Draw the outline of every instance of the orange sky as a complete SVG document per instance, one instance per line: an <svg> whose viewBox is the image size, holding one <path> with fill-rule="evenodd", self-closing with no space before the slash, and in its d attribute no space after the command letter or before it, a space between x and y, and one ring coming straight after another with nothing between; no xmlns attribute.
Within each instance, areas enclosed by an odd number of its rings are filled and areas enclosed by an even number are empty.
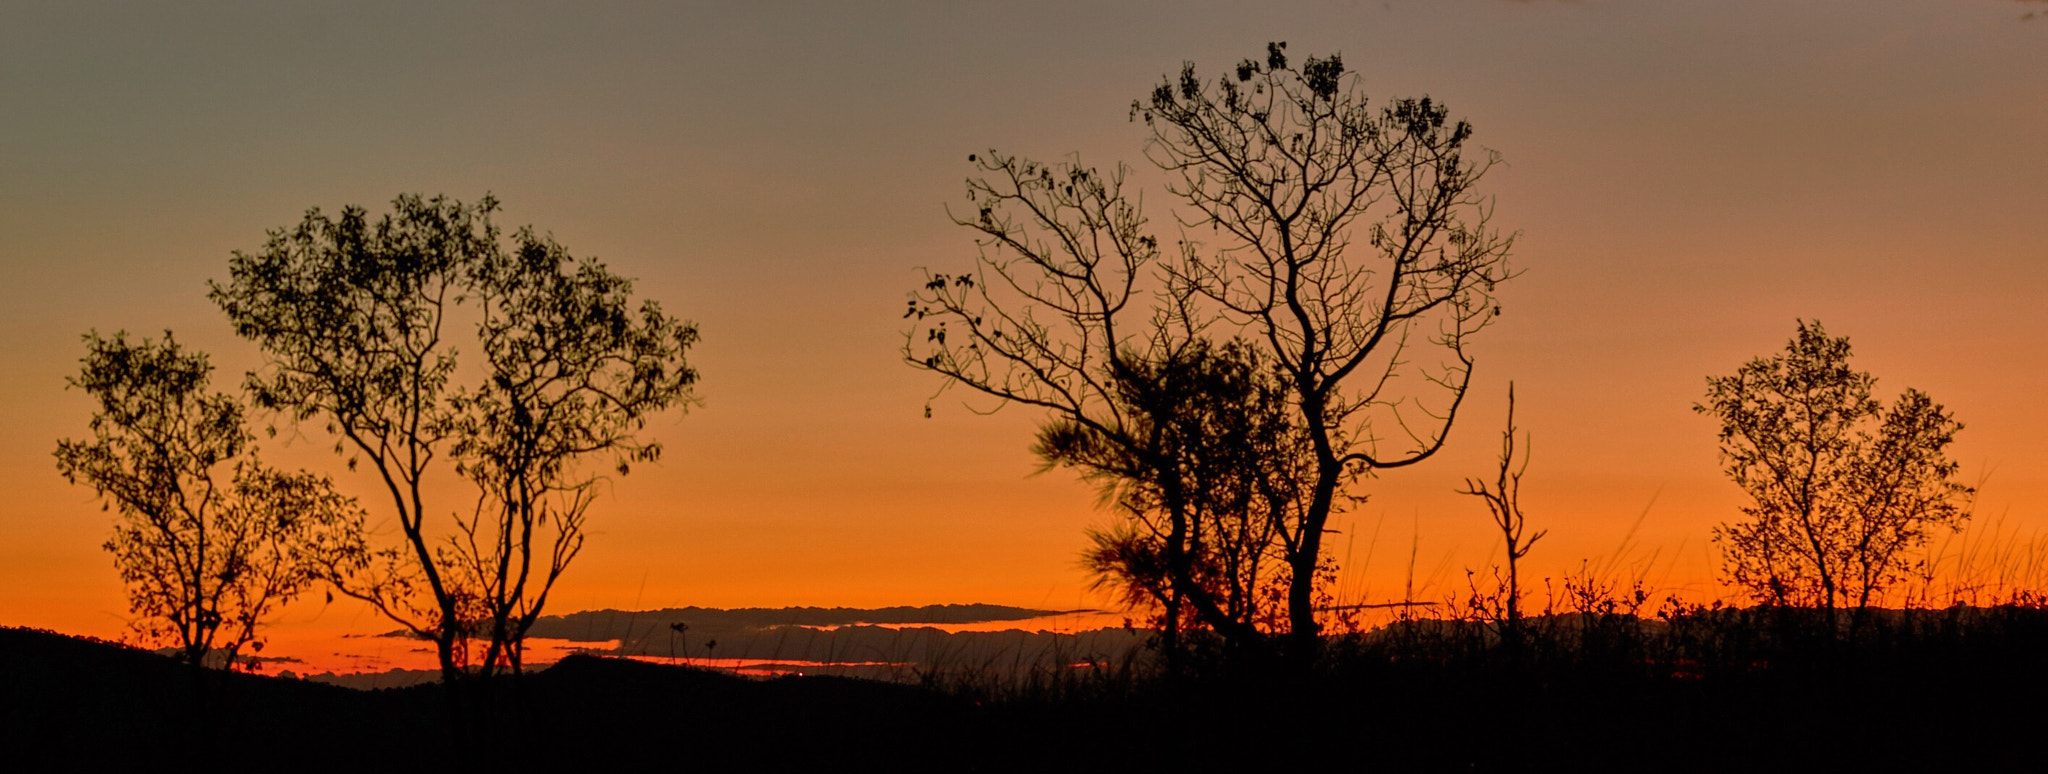
<svg viewBox="0 0 2048 774"><path fill-rule="evenodd" d="M1534 526L1551 530L1529 560L1538 576L1612 556L1653 498L1628 556L1670 587L1711 580L1708 530L1741 502L1717 470L1711 421L1690 412L1706 378L1781 347L1800 317L1847 336L1887 396L1909 385L1929 392L1967 424L1954 451L1970 481L1987 476L1978 513L2023 533L2048 524L2048 188L2048 22L2012 0L1784 2L1473 2L1303 2L1254 13L1234 4L901 4L874 11L836 4L479 6L6 7L0 17L0 303L0 491L0 623L115 636L126 609L102 541L109 525L85 489L64 485L49 457L57 439L83 434L88 402L63 388L86 330L174 331L215 356L224 384L257 361L203 296L233 249L253 249L309 206L382 205L401 190L505 200L504 224L534 223L580 255L596 255L701 329L702 409L655 425L669 455L619 482L592 520L593 539L551 602L560 613L589 607L880 605L970 601L1064 608L1094 604L1073 559L1097 513L1091 491L1064 473L1034 475L1028 412L976 416L949 398L921 417L934 381L897 363L902 298L924 268L962 267L973 246L941 209L961 196L967 154L991 147L1035 157L1141 162L1142 129L1126 121L1128 102L1187 59L1212 73L1281 39L1298 55L1339 51L1375 96L1427 94L1450 103L1507 162L1488 178L1500 225L1522 231L1504 319L1481 340L1476 401L1439 459L1367 484L1371 503L1345 520L1349 597L1398 598L1410 568L1439 590L1487 560L1487 520L1477 503L1450 493L1462 477L1488 471L1510 377L1536 445L1524 499ZM294 607L278 625L294 636L389 629L369 614L340 603ZM318 442L301 442L275 459L343 474ZM1155 189L1153 222L1171 223Z"/></svg>

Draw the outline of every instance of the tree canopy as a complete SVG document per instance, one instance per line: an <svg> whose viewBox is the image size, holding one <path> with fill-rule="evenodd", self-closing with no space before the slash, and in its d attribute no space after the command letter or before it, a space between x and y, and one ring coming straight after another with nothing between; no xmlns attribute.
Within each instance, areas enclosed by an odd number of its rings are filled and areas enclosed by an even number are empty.
<svg viewBox="0 0 2048 774"><path fill-rule="evenodd" d="M80 373L68 382L91 395L97 405L86 440L61 440L56 451L57 468L69 482L91 486L120 518L104 548L113 555L127 590L135 628L148 640L171 643L192 665L215 663L230 667L245 647L262 648L259 626L280 606L317 584L320 566L332 556L358 551L362 540L362 513L353 501L335 492L329 479L304 472L286 472L261 464L245 422L244 406L238 396L209 391L212 367L204 353L187 350L167 330L161 340L130 340L124 332L108 338L88 333Z"/></svg>
<svg viewBox="0 0 2048 774"><path fill-rule="evenodd" d="M1950 412L1919 390L1907 389L1888 407L1873 397L1875 378L1850 366L1850 340L1828 336L1819 322L1801 322L1784 352L1751 360L1731 376L1709 377L1706 400L1694 409L1720 420L1720 455L1728 475L1750 496L1743 512L1747 519L1717 527L1714 538L1724 546L1727 575L1761 602L1835 607L1846 602L1862 608L1905 570L1912 550L1924 545L1932 528L1958 528L1967 517L1973 489L1952 480L1960 468L1946 453L1961 425Z"/></svg>
<svg viewBox="0 0 2048 774"><path fill-rule="evenodd" d="M434 640L446 679L521 666L521 642L554 585L583 544L585 519L594 501L598 459L623 476L633 463L658 459L662 446L640 435L651 415L690 403L697 374L684 357L699 335L692 324L667 315L655 301L633 302L631 284L591 258L576 259L554 241L526 227L506 241L491 219L499 204L403 195L394 200L391 213L372 221L361 207L346 207L336 219L314 208L294 228L273 231L261 251L233 254L228 281L213 283L211 295L241 335L262 347L266 362L248 381L260 405L324 426L352 468L365 459L389 495L403 543L346 557L328 570L342 592L364 600L417 635ZM473 487L469 501L460 507L428 506L436 490L422 484L437 465L446 465ZM458 351L479 360L458 368ZM483 639L481 653L471 653L470 639Z"/></svg>

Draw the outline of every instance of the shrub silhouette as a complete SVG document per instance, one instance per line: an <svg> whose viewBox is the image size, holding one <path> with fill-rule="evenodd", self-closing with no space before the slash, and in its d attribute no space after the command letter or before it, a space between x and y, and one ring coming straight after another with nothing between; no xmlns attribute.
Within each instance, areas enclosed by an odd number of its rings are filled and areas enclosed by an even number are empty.
<svg viewBox="0 0 2048 774"><path fill-rule="evenodd" d="M1254 349L1237 340L1216 346L1199 339L1155 362L1131 356L1127 372L1109 377L1117 412L1127 419L1125 438L1075 421L1055 420L1042 427L1034 451L1050 466L1072 467L1102 487L1103 497L1127 518L1108 530L1092 530L1083 565L1135 607L1159 610L1163 645L1170 658L1177 657L1183 616L1221 637L1231 651L1245 656L1263 650L1263 626L1270 626L1280 599L1274 592L1275 568L1285 571L1283 537L1298 512L1310 466L1301 437L1286 411L1286 386L1277 382Z"/></svg>

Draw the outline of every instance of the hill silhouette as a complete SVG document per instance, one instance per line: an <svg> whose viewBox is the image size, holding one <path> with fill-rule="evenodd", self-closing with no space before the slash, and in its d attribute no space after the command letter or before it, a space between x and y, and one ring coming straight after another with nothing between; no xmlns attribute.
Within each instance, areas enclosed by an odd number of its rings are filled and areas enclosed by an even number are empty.
<svg viewBox="0 0 2048 774"><path fill-rule="evenodd" d="M381 696L326 685L251 675L197 670L160 654L30 629L0 628L0 749L29 768L77 768L87 764L143 765L166 760L203 759L231 746L262 753L327 750L349 759L343 740L390 737L412 719L392 714Z"/></svg>
<svg viewBox="0 0 2048 774"><path fill-rule="evenodd" d="M770 768L862 758L903 724L934 726L959 710L959 701L929 690L874 681L824 677L754 680L719 672L575 655L541 672L452 694L436 684L364 692L306 681L192 668L159 654L36 630L5 628L0 633L0 748L7 751L5 763L33 770L162 765L174 761L219 761L231 768L278 767L321 770L493 761L513 771L562 766L577 771L601 762L686 760L698 765L782 761ZM922 741L917 757L965 751L950 735Z"/></svg>
<svg viewBox="0 0 2048 774"><path fill-rule="evenodd" d="M1680 665L1656 653L1651 639L1582 640L1573 652L1533 649L1522 659L1457 645L1472 633L1436 626L1332 642L1330 665L1308 675L1281 670L1162 677L1118 669L1053 669L1016 679L912 685L824 676L755 679L714 671L578 654L527 676L450 688L438 685L359 691L283 678L196 670L157 654L35 630L0 629L0 745L7 770L96 769L202 763L224 768L589 770L599 768L876 771L1238 771L1316 768L1418 771L2030 770L2041 761L2037 731L2048 717L2039 698L2048 685L2048 616L2037 610L1925 611L1919 634L1821 647L1732 642L1765 616L1742 611L1700 619L1721 627L1722 655ZM1596 622L1618 637L1632 630L1626 618ZM1667 639L1685 621L1646 636Z"/></svg>

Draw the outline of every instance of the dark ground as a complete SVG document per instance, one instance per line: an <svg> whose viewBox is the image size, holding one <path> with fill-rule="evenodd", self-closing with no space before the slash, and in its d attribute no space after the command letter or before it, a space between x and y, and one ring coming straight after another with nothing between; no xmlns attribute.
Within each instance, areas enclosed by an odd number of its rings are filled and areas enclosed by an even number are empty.
<svg viewBox="0 0 2048 774"><path fill-rule="evenodd" d="M1312 675L1153 680L1106 673L999 687L938 689L829 677L752 680L709 671L574 656L545 671L455 694L437 685L366 692L286 679L191 670L162 656L31 630L0 628L0 771L71 770L208 762L222 769L829 771L1528 771L2044 770L2048 765L2048 627L2038 615L1964 636L1923 636L1852 650L1722 641L1682 664L1622 648L1597 657L1470 658L1449 638L1333 645L1335 666Z"/></svg>

